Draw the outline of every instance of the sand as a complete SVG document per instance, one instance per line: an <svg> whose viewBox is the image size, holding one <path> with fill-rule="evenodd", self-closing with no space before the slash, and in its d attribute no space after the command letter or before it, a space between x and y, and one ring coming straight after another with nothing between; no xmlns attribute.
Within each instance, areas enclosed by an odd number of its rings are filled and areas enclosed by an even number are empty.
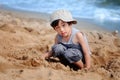
<svg viewBox="0 0 120 80"><path fill-rule="evenodd" d="M48 20L40 18L38 19L29 17L25 18L24 16L22 17L18 16L21 14L17 15L13 14L13 12L0 10L0 80L120 80L120 37L117 36L119 35L113 35L112 33L99 30L88 30L82 29L83 32L86 33L92 54L91 56L92 58L92 65L89 71L84 70L77 70L67 65L67 66L62 64L57 58L52 58L48 60L43 60L40 58L43 53L50 50L52 45L54 42L54 37L56 34L54 30L49 26L49 24ZM88 23L85 22L81 25L90 27Z"/></svg>

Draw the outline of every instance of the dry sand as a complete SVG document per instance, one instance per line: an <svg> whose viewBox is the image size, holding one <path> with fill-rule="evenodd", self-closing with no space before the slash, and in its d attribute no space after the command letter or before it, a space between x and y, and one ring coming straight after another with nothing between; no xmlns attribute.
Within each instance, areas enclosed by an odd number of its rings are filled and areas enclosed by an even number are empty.
<svg viewBox="0 0 120 80"><path fill-rule="evenodd" d="M0 11L0 80L120 80L120 37L116 36L115 36L111 33L99 31L93 30L95 31L89 30L90 31L83 30L86 34L88 38L89 43L92 53L91 58L92 56L92 66L90 70L89 71L81 70L74 70L74 68L71 68L62 64L61 63L58 59L51 58L50 60L46 61L41 60L40 57L44 52L48 51L54 42L53 39L54 39L55 31L49 26L49 22L47 20L30 18L18 17L20 16L15 15L8 11L9 12L5 12L1 10ZM88 23L84 23L85 25Z"/></svg>

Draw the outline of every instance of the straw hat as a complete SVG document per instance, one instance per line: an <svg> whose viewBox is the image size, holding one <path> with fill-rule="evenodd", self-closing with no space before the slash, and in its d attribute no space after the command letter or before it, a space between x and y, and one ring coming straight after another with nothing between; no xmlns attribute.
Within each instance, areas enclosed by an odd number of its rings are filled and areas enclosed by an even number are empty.
<svg viewBox="0 0 120 80"><path fill-rule="evenodd" d="M70 12L66 10L62 9L61 10L57 10L51 14L50 19L50 23L51 23L56 20L60 19L66 22L73 22L73 24L76 24L78 22L74 19L73 18Z"/></svg>

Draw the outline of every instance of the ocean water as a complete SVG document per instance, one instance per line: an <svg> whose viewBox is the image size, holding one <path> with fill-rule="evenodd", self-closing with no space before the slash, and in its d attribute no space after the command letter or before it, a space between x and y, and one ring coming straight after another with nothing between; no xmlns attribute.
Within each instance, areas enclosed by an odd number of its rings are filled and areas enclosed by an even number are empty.
<svg viewBox="0 0 120 80"><path fill-rule="evenodd" d="M54 10L61 9L66 9L70 11L71 11L71 12L73 16L73 17L87 19L96 24L102 26L100 27L106 28L106 29L111 31L118 30L120 33L120 0L0 0L0 5L3 5L7 7L19 10L31 11L36 12L48 13L49 14L53 12Z"/></svg>

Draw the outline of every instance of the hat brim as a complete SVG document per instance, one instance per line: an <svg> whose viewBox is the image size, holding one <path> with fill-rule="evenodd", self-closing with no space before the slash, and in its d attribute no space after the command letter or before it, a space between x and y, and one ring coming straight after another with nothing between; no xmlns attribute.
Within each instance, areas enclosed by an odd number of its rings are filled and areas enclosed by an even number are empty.
<svg viewBox="0 0 120 80"><path fill-rule="evenodd" d="M70 22L74 24L77 24L77 21L75 19L71 20L67 20L59 19L65 22Z"/></svg>
<svg viewBox="0 0 120 80"><path fill-rule="evenodd" d="M73 24L77 24L77 21L73 20L75 21L69 21L72 22Z"/></svg>

